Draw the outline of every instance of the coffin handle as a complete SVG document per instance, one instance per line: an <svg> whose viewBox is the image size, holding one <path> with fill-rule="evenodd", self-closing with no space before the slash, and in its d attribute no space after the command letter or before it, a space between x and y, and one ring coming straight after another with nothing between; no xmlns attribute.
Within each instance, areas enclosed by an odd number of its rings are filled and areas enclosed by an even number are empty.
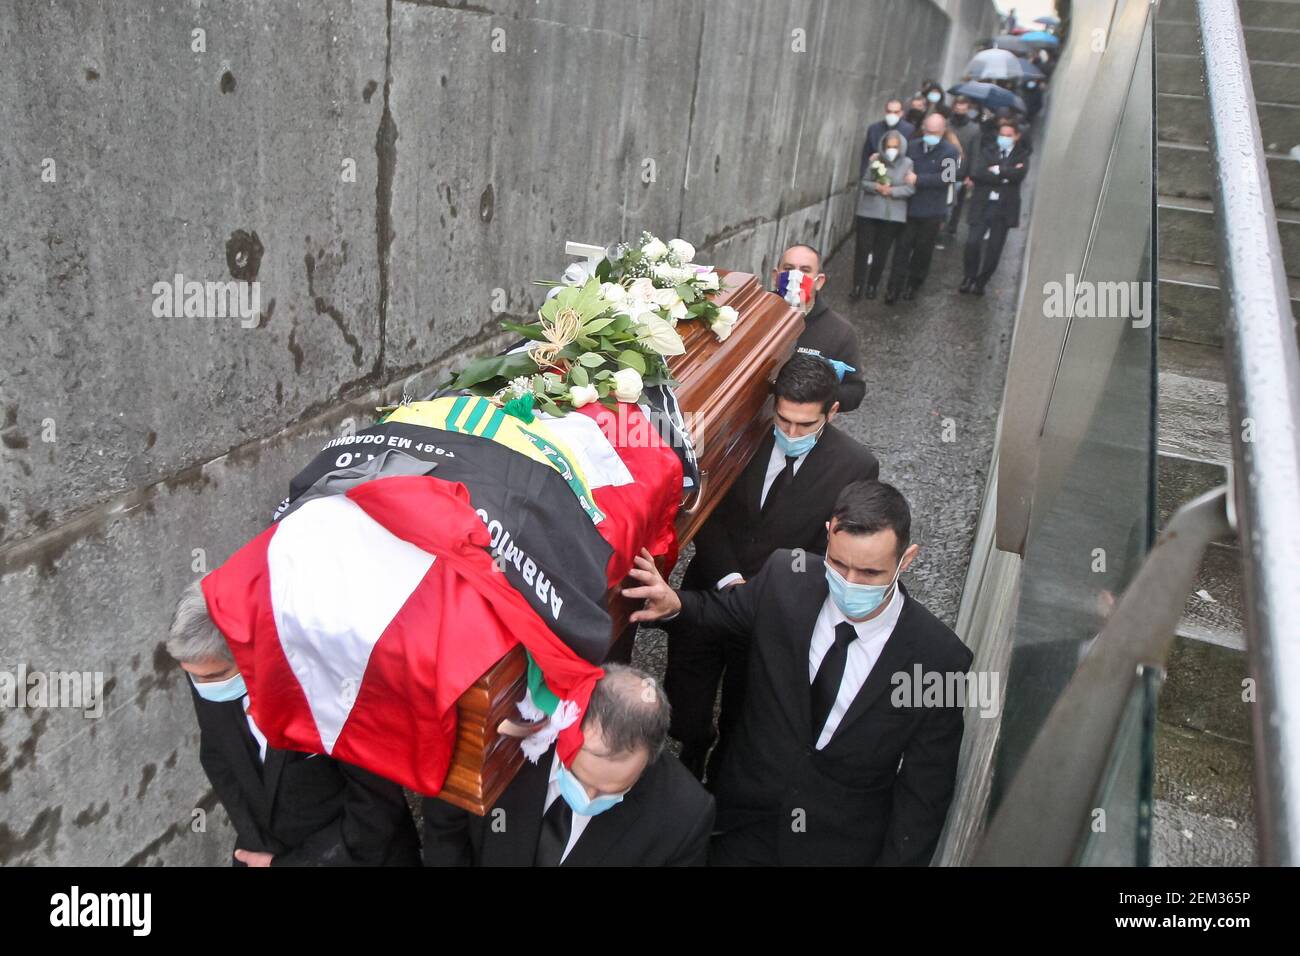
<svg viewBox="0 0 1300 956"><path fill-rule="evenodd" d="M693 516L697 511L704 500L704 496L708 483L708 470L701 470L696 490L688 501L690 503L684 503L682 507L682 512L689 516Z"/></svg>

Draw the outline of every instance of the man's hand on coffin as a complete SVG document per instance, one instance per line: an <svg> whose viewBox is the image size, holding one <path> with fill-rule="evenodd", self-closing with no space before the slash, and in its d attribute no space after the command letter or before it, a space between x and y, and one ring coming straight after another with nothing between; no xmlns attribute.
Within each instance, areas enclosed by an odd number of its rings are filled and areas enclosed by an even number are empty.
<svg viewBox="0 0 1300 956"><path fill-rule="evenodd" d="M676 616L681 610L680 599L660 573L649 551L643 548L639 556L634 559L634 566L629 572L629 577L641 583L637 587L623 588L621 594L630 599L643 599L645 603L642 609L631 614L629 620L634 623L655 621Z"/></svg>

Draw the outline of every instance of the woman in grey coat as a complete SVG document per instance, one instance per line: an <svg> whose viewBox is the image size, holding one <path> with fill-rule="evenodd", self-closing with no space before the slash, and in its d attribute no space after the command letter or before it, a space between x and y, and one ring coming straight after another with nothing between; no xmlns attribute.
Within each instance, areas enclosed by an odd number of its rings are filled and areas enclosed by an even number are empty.
<svg viewBox="0 0 1300 956"><path fill-rule="evenodd" d="M907 141L901 134L893 130L881 138L880 152L869 159L866 176L861 180L856 215L856 226L853 288L851 298L858 301L864 295L873 300L891 249L907 219L907 199L914 193L916 180L912 161L907 155ZM871 258L869 276L867 272L868 254Z"/></svg>

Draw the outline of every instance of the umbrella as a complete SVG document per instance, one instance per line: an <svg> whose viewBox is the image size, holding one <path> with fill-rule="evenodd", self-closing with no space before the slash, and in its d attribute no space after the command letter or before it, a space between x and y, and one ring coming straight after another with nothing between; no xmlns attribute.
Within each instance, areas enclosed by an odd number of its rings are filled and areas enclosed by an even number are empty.
<svg viewBox="0 0 1300 956"><path fill-rule="evenodd" d="M1022 78L1024 71L1015 54L1005 49L990 49L976 54L967 65L964 74L976 80L1001 80L1005 79L1018 80Z"/></svg>
<svg viewBox="0 0 1300 956"><path fill-rule="evenodd" d="M1059 47L1060 39L1053 34L1043 31L1032 31L1014 39L1030 46L1047 47Z"/></svg>
<svg viewBox="0 0 1300 956"><path fill-rule="evenodd" d="M1008 107L1015 109L1022 113L1027 113L1026 106L1020 97L1007 90L990 83L975 81L965 81L947 91L954 96L964 96L983 105L992 110Z"/></svg>
<svg viewBox="0 0 1300 956"><path fill-rule="evenodd" d="M1025 37L1014 36L1008 34L994 37L991 42L993 47L999 49L1010 51L1017 54L1032 52L1034 45L1026 41Z"/></svg>
<svg viewBox="0 0 1300 956"><path fill-rule="evenodd" d="M1022 58L1018 58L1026 80L1032 80L1042 79L1047 76L1038 66L1028 59Z"/></svg>
<svg viewBox="0 0 1300 956"><path fill-rule="evenodd" d="M1058 26L1060 22L1059 18L1050 15L1046 15L1037 18L1032 22L1044 24L1051 27Z"/></svg>

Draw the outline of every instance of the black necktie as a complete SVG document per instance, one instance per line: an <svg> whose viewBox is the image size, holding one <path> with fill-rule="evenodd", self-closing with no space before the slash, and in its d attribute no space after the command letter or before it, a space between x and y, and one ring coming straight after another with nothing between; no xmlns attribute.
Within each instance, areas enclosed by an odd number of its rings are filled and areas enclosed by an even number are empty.
<svg viewBox="0 0 1300 956"><path fill-rule="evenodd" d="M560 865L571 834L572 818L572 810L561 794L553 802L544 814L535 859L535 866L544 867L554 867Z"/></svg>
<svg viewBox="0 0 1300 956"><path fill-rule="evenodd" d="M836 625L833 645L828 649L821 662L811 686L811 721L814 744L820 736L838 695L845 669L849 646L858 636L853 625L846 621Z"/></svg>
<svg viewBox="0 0 1300 956"><path fill-rule="evenodd" d="M791 482L794 476L794 465L798 460L798 456L786 456L786 465L773 481L763 502L760 513L765 515L782 490Z"/></svg>

